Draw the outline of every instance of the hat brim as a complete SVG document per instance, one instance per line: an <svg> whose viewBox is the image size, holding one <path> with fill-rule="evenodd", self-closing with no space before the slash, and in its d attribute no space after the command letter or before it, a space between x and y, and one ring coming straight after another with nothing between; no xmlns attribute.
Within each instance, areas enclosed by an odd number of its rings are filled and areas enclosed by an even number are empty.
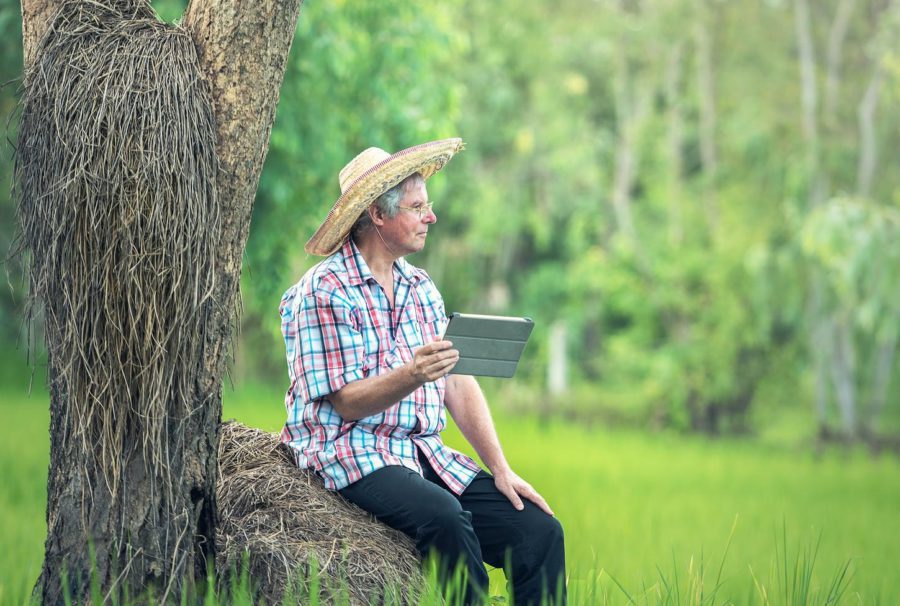
<svg viewBox="0 0 900 606"><path fill-rule="evenodd" d="M308 253L323 256L331 255L342 245L353 225L364 211L381 195L411 175L418 172L425 180L442 168L464 145L461 138L452 138L421 144L396 152L368 169L348 186L346 190L333 205L326 218L306 244L304 249Z"/></svg>

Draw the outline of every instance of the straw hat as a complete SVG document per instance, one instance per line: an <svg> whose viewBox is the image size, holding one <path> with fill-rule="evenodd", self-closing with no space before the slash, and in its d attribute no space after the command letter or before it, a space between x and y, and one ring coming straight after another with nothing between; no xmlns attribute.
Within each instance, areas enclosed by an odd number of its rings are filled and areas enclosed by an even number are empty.
<svg viewBox="0 0 900 606"><path fill-rule="evenodd" d="M461 138L451 138L417 145L392 154L375 147L368 148L348 163L339 173L341 195L330 210L325 220L305 245L306 253L324 256L331 254L341 246L357 219L377 198L412 174L419 172L425 180L442 168L464 146Z"/></svg>

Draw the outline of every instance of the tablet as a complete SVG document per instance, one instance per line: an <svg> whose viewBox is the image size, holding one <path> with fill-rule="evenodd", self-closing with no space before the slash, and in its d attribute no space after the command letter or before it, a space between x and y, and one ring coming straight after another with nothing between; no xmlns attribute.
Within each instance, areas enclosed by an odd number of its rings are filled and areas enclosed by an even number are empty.
<svg viewBox="0 0 900 606"><path fill-rule="evenodd" d="M514 375L521 355L534 326L533 320L525 317L511 317L453 313L450 317L443 338L452 341L454 349L459 350L460 358L450 374L502 377L508 378Z"/></svg>

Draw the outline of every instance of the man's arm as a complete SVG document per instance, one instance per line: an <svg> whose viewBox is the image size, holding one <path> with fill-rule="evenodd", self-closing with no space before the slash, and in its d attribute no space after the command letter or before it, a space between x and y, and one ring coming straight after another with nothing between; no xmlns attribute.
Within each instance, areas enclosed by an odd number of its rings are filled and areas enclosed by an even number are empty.
<svg viewBox="0 0 900 606"><path fill-rule="evenodd" d="M547 503L533 487L512 471L503 453L484 395L474 377L466 375L450 375L447 380L445 399L446 406L463 435L475 449L481 459L493 474L496 486L510 501L517 510L523 509L521 497L527 498L550 515L554 515Z"/></svg>
<svg viewBox="0 0 900 606"><path fill-rule="evenodd" d="M457 350L451 349L452 343L448 341L435 341L417 349L412 360L403 366L385 373L348 383L328 397L338 414L346 420L356 420L382 412L426 383L446 375L458 361L459 355Z"/></svg>

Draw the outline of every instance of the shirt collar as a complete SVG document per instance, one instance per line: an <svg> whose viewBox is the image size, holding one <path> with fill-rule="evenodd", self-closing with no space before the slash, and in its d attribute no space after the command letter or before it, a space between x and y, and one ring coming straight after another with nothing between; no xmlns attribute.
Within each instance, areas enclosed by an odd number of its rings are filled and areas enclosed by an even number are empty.
<svg viewBox="0 0 900 606"><path fill-rule="evenodd" d="M405 258L400 258L395 263L401 281L414 284L419 282L419 276L417 272L415 272L413 266L406 261Z"/></svg>
<svg viewBox="0 0 900 606"><path fill-rule="evenodd" d="M364 258L351 237L346 240L342 248L341 252L347 272L349 285L359 285L369 280L374 280L374 276L367 264Z"/></svg>
<svg viewBox="0 0 900 606"><path fill-rule="evenodd" d="M375 280L374 275L351 237L346 240L341 250L348 276L348 284L353 285L359 285L369 280ZM421 277L414 267L401 257L395 261L394 265L401 280L399 281L414 284L418 283Z"/></svg>

